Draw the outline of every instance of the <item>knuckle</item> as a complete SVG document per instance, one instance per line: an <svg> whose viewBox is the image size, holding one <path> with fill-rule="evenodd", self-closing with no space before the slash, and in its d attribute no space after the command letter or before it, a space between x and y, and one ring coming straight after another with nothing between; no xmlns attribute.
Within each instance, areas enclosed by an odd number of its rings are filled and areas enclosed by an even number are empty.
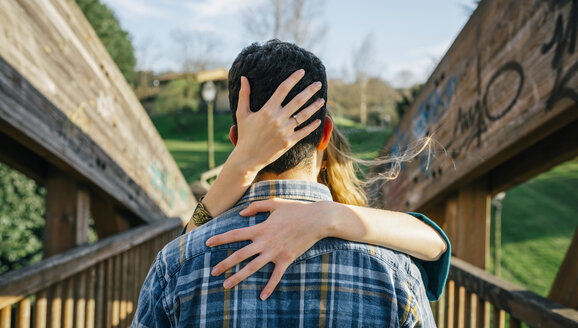
<svg viewBox="0 0 578 328"><path fill-rule="evenodd" d="M293 261L293 254L289 252L285 251L287 252L282 252L280 255L280 259L282 262L289 263Z"/></svg>
<svg viewBox="0 0 578 328"><path fill-rule="evenodd" d="M292 81L290 78L289 80L284 82L279 85L278 90L283 93L288 93L290 90L290 84Z"/></svg>
<svg viewBox="0 0 578 328"><path fill-rule="evenodd" d="M259 263L257 263L254 261L253 261L248 264L247 264L246 268L249 272L253 272L257 271L260 267Z"/></svg>
<svg viewBox="0 0 578 328"><path fill-rule="evenodd" d="M236 252L231 256L233 261L237 262L242 261L244 257L243 250L240 250Z"/></svg>

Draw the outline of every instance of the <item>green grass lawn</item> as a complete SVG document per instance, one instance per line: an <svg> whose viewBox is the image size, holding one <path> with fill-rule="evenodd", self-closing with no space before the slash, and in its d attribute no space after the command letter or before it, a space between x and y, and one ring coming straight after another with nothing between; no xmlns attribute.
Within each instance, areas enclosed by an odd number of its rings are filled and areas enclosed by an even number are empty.
<svg viewBox="0 0 578 328"><path fill-rule="evenodd" d="M509 190L503 202L502 261L502 272L501 277L523 286L545 297L548 292L578 223L578 160L573 160L544 173L525 183ZM189 113L180 116L178 123L173 115L153 117L153 122L164 140L166 145L189 183L198 180L201 174L208 170L207 149L207 120L206 115ZM336 125L348 138L355 156L362 159L374 159L391 134L391 129L366 129L357 123L346 119L335 119ZM230 115L215 115L215 157L217 165L223 164L233 147L228 138L228 132L232 121Z"/></svg>
<svg viewBox="0 0 578 328"><path fill-rule="evenodd" d="M169 115L156 116L151 118L154 124L187 181L189 183L199 180L202 173L208 170L207 125L207 114L186 113L180 115L178 123L175 115L167 114ZM228 136L229 129L232 123L232 119L230 115L214 115L215 157L215 161L217 166L224 163L233 148Z"/></svg>

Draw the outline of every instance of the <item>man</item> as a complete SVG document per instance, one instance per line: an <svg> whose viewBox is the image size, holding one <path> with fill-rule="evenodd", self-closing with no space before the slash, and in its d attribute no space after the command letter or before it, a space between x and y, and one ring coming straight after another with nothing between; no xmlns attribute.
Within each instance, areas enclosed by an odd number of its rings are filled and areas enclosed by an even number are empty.
<svg viewBox="0 0 578 328"><path fill-rule="evenodd" d="M317 119L324 121L315 131L304 138L277 160L263 169L253 184L235 206L215 219L169 243L158 255L143 286L133 327L157 326L246 327L301 327L324 326L396 327L435 326L419 270L407 256L388 249L331 238L319 241L287 269L277 288L266 301L261 301L259 293L274 270L270 263L233 289L223 289L223 283L233 272L228 272L216 277L211 275L211 268L248 243L235 243L209 248L204 244L210 236L257 224L266 220L268 213L261 213L248 219L238 213L253 201L276 197L308 201L331 200L331 194L325 186L316 182L322 162L323 151L328 144L333 126L324 106L304 123L295 118L297 126L304 126ZM316 81L322 82L317 95L327 100L327 84L324 66L315 55L292 44L272 40L263 45L253 44L242 51L233 64L229 74L229 92L231 109L235 118L243 76L251 82L250 104L253 111L258 111L274 94L275 90L286 77L303 68L306 74L284 98L283 104L287 104L299 93ZM231 128L231 140L236 144L237 130ZM300 107L305 109L317 99L313 98Z"/></svg>

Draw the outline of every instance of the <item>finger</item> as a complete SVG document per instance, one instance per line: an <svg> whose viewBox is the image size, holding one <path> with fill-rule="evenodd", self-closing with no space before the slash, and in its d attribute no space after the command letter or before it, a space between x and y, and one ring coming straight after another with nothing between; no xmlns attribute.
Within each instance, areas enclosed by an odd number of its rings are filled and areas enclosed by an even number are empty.
<svg viewBox="0 0 578 328"><path fill-rule="evenodd" d="M292 116L292 117L296 117L297 121L300 122L305 122L319 110L322 108L325 101L323 98L319 98L314 102L298 113L293 115Z"/></svg>
<svg viewBox="0 0 578 328"><path fill-rule="evenodd" d="M302 69L299 69L288 77L288 78L279 85L276 90L271 97L264 106L270 105L274 108L279 108L284 100L288 94L298 82L302 79L306 72Z"/></svg>
<svg viewBox="0 0 578 328"><path fill-rule="evenodd" d="M246 208L242 210L239 214L243 216L252 216L262 212L271 212L274 208L275 210L275 199L267 199L269 200L257 201L252 203Z"/></svg>
<svg viewBox="0 0 578 328"><path fill-rule="evenodd" d="M234 242L251 240L255 234L255 226L251 226L249 227L241 228L233 230L217 235L213 236L206 241L206 245L209 247L213 247Z"/></svg>
<svg viewBox="0 0 578 328"><path fill-rule="evenodd" d="M296 143L307 136L318 128L321 124L321 120L317 119L316 120L312 122L306 126L294 132L296 133L293 135L294 141L292 142Z"/></svg>
<svg viewBox="0 0 578 328"><path fill-rule="evenodd" d="M258 248L253 244L244 247L236 251L225 259L217 264L213 269L211 273L214 276L218 276L229 269L243 261L253 256L259 252Z"/></svg>
<svg viewBox="0 0 578 328"><path fill-rule="evenodd" d="M241 114L245 114L249 112L250 112L250 85L248 80L245 76L241 76L241 87L239 92L239 96L237 110L237 115Z"/></svg>
<svg viewBox="0 0 578 328"><path fill-rule="evenodd" d="M269 262L264 256L259 256L246 265L239 271L232 276L226 279L223 285L227 289L235 286L253 274L260 269Z"/></svg>
<svg viewBox="0 0 578 328"><path fill-rule="evenodd" d="M292 115L308 101L315 94L320 90L322 86L321 82L318 81L311 84L292 99L283 109L286 111L286 115L289 117ZM301 119L300 122L304 122Z"/></svg>
<svg viewBox="0 0 578 328"><path fill-rule="evenodd" d="M267 284L263 290L260 295L261 300L265 300L271 295L278 284L282 278L288 266L289 265L284 263L280 263L275 265L275 268Z"/></svg>

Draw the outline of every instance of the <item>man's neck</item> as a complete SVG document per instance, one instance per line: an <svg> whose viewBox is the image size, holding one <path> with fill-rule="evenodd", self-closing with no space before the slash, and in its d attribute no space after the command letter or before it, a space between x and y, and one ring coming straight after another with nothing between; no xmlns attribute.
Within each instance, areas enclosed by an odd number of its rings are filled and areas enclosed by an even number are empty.
<svg viewBox="0 0 578 328"><path fill-rule="evenodd" d="M284 172L279 174L272 172L260 172L255 179L253 183L257 182L269 180L301 180L308 181L317 182L317 176L312 167L306 168L295 168Z"/></svg>

